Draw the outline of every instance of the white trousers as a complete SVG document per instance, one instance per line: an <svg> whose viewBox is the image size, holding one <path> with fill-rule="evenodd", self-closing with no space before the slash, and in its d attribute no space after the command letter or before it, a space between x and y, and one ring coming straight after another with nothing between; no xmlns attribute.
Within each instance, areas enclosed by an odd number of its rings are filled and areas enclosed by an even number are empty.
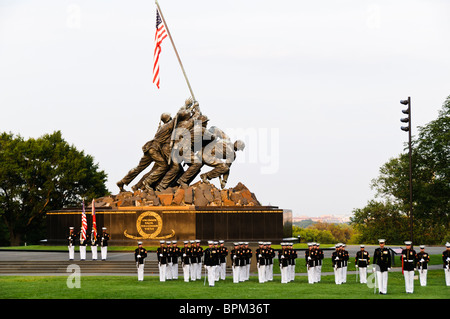
<svg viewBox="0 0 450 319"><path fill-rule="evenodd" d="M215 277L214 279L217 281L219 281L220 277L220 266L218 265L214 265L216 266L212 266L214 267L214 271Z"/></svg>
<svg viewBox="0 0 450 319"><path fill-rule="evenodd" d="M294 281L295 277L295 262L294 264L289 267L291 267L290 270L291 274L290 275L290 280L293 281Z"/></svg>
<svg viewBox="0 0 450 319"><path fill-rule="evenodd" d="M322 266L320 265L318 265L314 267L315 269L315 282L320 282L321 278L321 270Z"/></svg>
<svg viewBox="0 0 450 319"><path fill-rule="evenodd" d="M92 260L97 260L97 246L91 246Z"/></svg>
<svg viewBox="0 0 450 319"><path fill-rule="evenodd" d="M79 247L80 253L80 260L85 260L86 258L86 246L81 246Z"/></svg>
<svg viewBox="0 0 450 319"><path fill-rule="evenodd" d="M68 247L69 253L69 260L73 260L74 258L74 246L69 245Z"/></svg>
<svg viewBox="0 0 450 319"><path fill-rule="evenodd" d="M107 246L103 246L105 247L101 247L101 256L102 260L106 260L107 258Z"/></svg>
<svg viewBox="0 0 450 319"><path fill-rule="evenodd" d="M339 285L342 284L342 275L343 269L342 267L340 268L335 267L334 270L335 280L335 284Z"/></svg>
<svg viewBox="0 0 450 319"><path fill-rule="evenodd" d="M419 268L419 273L420 285L423 286L427 286L427 269L424 269L420 270Z"/></svg>
<svg viewBox="0 0 450 319"><path fill-rule="evenodd" d="M138 270L137 268L138 277L138 281L143 281L144 279L144 264L138 264Z"/></svg>
<svg viewBox="0 0 450 319"><path fill-rule="evenodd" d="M405 269L404 273L405 285L405 289L407 293L413 293L414 289L414 271L406 271Z"/></svg>
<svg viewBox="0 0 450 319"><path fill-rule="evenodd" d="M267 281L266 277L267 267L266 265L259 265L258 268L258 277L259 283L263 283Z"/></svg>
<svg viewBox="0 0 450 319"><path fill-rule="evenodd" d="M226 263L221 263L219 266L220 279L223 280L225 280L226 274Z"/></svg>
<svg viewBox="0 0 450 319"><path fill-rule="evenodd" d="M165 282L166 280L166 275L167 265L165 264L159 264L159 272L160 282Z"/></svg>
<svg viewBox="0 0 450 319"><path fill-rule="evenodd" d="M249 262L246 266L246 280L249 280L250 269L251 263L251 258Z"/></svg>
<svg viewBox="0 0 450 319"><path fill-rule="evenodd" d="M214 286L216 279L216 266L206 266L207 270L207 272L208 282L209 286Z"/></svg>
<svg viewBox="0 0 450 319"><path fill-rule="evenodd" d="M192 263L190 266L190 270L191 280L194 281L197 279L197 273L199 264L197 263Z"/></svg>
<svg viewBox="0 0 450 319"><path fill-rule="evenodd" d="M387 292L388 275L388 271L382 271L384 272L378 271L376 272L376 276L379 292L382 293L386 294Z"/></svg>
<svg viewBox="0 0 450 319"><path fill-rule="evenodd" d="M450 286L450 269L446 268L444 268L445 277L446 285L446 286Z"/></svg>
<svg viewBox="0 0 450 319"><path fill-rule="evenodd" d="M239 283L240 267L238 266L232 266L233 279L233 283Z"/></svg>
<svg viewBox="0 0 450 319"><path fill-rule="evenodd" d="M345 266L343 267L342 268L342 283L346 283L347 277L347 268L349 267Z"/></svg>
<svg viewBox="0 0 450 319"><path fill-rule="evenodd" d="M244 282L246 279L246 273L247 269L246 265L242 266L239 266L240 271L239 276L239 280L240 282Z"/></svg>
<svg viewBox="0 0 450 319"><path fill-rule="evenodd" d="M282 267L284 266L280 267L281 277L281 283L288 283L288 267L286 266Z"/></svg>
<svg viewBox="0 0 450 319"><path fill-rule="evenodd" d="M173 263L172 268L172 278L174 279L178 279L178 261L177 263Z"/></svg>
<svg viewBox="0 0 450 319"><path fill-rule="evenodd" d="M196 279L201 279L202 265L202 263L200 262L195 265L197 265L196 268Z"/></svg>
<svg viewBox="0 0 450 319"><path fill-rule="evenodd" d="M173 265L173 263L171 262L169 263L167 263L166 270L166 279L170 279L170 281L173 277L172 271Z"/></svg>
<svg viewBox="0 0 450 319"><path fill-rule="evenodd" d="M316 278L316 270L315 268L317 267L309 267L307 271L308 275L308 282L309 284L313 284L315 282Z"/></svg>
<svg viewBox="0 0 450 319"><path fill-rule="evenodd" d="M273 279L273 262L272 264L266 265L266 281L272 281Z"/></svg>
<svg viewBox="0 0 450 319"><path fill-rule="evenodd" d="M359 267L359 274L360 278L359 279L361 280L359 280L361 284L363 284L367 283L367 267Z"/></svg>
<svg viewBox="0 0 450 319"><path fill-rule="evenodd" d="M190 266L192 265L188 264L184 264L183 267L183 274L184 280L185 282L189 282L190 272Z"/></svg>

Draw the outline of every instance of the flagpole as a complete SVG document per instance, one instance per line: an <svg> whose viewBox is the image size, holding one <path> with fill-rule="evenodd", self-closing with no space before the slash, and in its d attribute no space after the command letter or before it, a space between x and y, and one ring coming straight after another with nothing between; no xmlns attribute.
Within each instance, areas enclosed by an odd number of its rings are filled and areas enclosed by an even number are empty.
<svg viewBox="0 0 450 319"><path fill-rule="evenodd" d="M183 73L189 89L192 97L195 103L196 100L192 89L190 83L188 79L182 63L177 50L174 42L170 32L167 24L165 20L162 12L158 2L159 1L155 0L155 2L156 4L162 20L164 24L171 42L178 60Z"/></svg>

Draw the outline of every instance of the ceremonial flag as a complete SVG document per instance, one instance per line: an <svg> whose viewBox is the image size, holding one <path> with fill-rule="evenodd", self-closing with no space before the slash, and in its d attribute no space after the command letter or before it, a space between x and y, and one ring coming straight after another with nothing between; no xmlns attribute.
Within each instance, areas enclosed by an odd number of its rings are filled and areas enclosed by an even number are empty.
<svg viewBox="0 0 450 319"><path fill-rule="evenodd" d="M84 201L83 199L82 208L82 239L85 240L86 240L87 221L86 217L85 210L85 208Z"/></svg>
<svg viewBox="0 0 450 319"><path fill-rule="evenodd" d="M156 11L156 22L155 45L154 52L153 75L153 83L155 83L159 90L160 87L159 68L159 57L161 50L161 44L162 42L168 35L165 27L160 16L158 9Z"/></svg>
<svg viewBox="0 0 450 319"><path fill-rule="evenodd" d="M92 203L92 226L94 230L94 234L96 238L97 235L96 218L95 211L95 202L93 198Z"/></svg>

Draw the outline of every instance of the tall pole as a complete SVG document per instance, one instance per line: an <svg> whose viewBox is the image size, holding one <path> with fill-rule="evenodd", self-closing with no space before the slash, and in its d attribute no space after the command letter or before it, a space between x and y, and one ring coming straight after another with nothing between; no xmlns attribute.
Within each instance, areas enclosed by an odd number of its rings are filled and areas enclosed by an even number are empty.
<svg viewBox="0 0 450 319"><path fill-rule="evenodd" d="M412 129L411 118L411 99L412 98L408 97L409 113L409 129L408 133L409 137L409 190L410 196L409 200L410 208L410 241L413 242L413 217L412 190L412 148L411 133Z"/></svg>
<svg viewBox="0 0 450 319"><path fill-rule="evenodd" d="M411 243L413 240L413 218L412 185L412 135L411 130L412 132L411 117L411 99L409 96L407 100L401 100L400 103L409 107L405 110L401 111L409 116L406 118L402 118L400 121L404 123L408 123L408 126L401 126L401 130L408 132L409 156L409 202L410 210L409 208L410 226L410 237Z"/></svg>
<svg viewBox="0 0 450 319"><path fill-rule="evenodd" d="M188 79L182 63L179 55L172 37L167 24L164 17L158 2L159 1L155 0L155 2L156 4L162 20L164 24L171 42L178 60L184 76L186 81L192 97L195 103L196 100L192 89L190 83Z"/></svg>

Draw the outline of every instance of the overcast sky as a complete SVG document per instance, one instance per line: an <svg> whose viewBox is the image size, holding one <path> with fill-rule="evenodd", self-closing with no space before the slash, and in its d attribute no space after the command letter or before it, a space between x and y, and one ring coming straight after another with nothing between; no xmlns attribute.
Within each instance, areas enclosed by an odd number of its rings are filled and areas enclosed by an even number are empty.
<svg viewBox="0 0 450 319"><path fill-rule="evenodd" d="M384 163L404 151L407 134L400 130L403 106L398 101L411 95L413 132L435 118L450 90L450 1L422 0L393 1L333 0L312 1L288 0L277 1L249 0L160 0L161 7L202 112L210 118L210 124L223 129L234 139L243 139L247 144L231 168L228 187L243 182L264 205L270 204L292 210L295 215L350 214L354 208L362 208L374 195L369 184ZM175 113L190 94L169 39L164 40L160 60L161 89L152 84L152 71L156 5L153 1L42 0L38 1L0 0L0 130L35 138L60 129L65 140L94 157L100 168L108 174L107 188L115 195L119 190L114 184L137 164L142 154L141 145L153 138L162 112Z"/></svg>

